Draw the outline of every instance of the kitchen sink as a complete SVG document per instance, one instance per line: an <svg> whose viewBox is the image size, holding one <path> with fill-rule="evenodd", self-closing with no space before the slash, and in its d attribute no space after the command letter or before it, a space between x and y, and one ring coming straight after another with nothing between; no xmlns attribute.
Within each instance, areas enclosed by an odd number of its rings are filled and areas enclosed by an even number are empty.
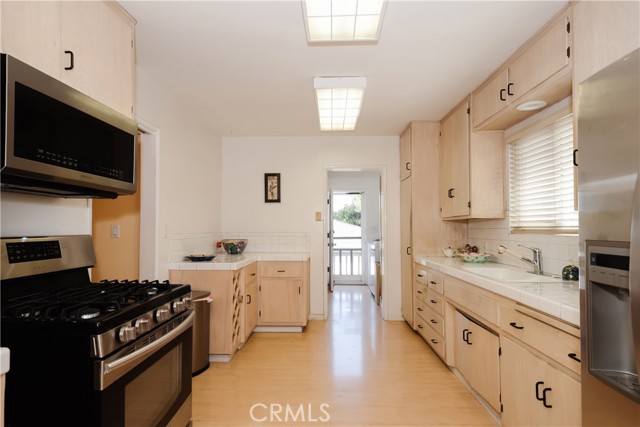
<svg viewBox="0 0 640 427"><path fill-rule="evenodd" d="M461 267L466 271L495 280L514 282L561 282L562 278L551 276L539 275L511 268L487 266L465 266Z"/></svg>

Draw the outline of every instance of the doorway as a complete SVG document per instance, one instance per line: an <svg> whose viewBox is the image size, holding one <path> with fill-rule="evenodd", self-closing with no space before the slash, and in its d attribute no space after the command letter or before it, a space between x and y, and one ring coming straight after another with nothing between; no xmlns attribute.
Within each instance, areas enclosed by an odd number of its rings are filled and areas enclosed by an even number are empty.
<svg viewBox="0 0 640 427"><path fill-rule="evenodd" d="M369 169L340 170L334 169L327 172L327 210L326 214L327 248L325 255L325 260L327 267L327 290L332 293L337 285L367 285L371 291L371 295L376 303L380 303L381 281L379 265L381 260L380 241L382 237L382 206L381 188L382 171L378 169ZM379 250L374 253L375 246Z"/></svg>
<svg viewBox="0 0 640 427"><path fill-rule="evenodd" d="M362 209L365 191L351 191L347 192L338 190L339 191L331 191L331 221L330 225L331 249L331 261L333 268L333 285L363 285L366 260L365 252L366 233L363 233L363 227L366 231L366 216Z"/></svg>

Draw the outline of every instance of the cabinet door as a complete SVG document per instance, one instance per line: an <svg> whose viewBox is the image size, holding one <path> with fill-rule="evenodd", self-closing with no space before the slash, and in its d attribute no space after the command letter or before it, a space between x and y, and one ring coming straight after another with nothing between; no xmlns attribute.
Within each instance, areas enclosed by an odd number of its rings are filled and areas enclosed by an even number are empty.
<svg viewBox="0 0 640 427"><path fill-rule="evenodd" d="M441 194L440 198L443 218L469 215L469 176L470 170L469 147L469 105L467 101L460 106L442 123L441 132Z"/></svg>
<svg viewBox="0 0 640 427"><path fill-rule="evenodd" d="M502 354L500 367L501 373L502 402L503 406L502 421L503 426L520 426L581 425L580 384L519 345L502 336L501 341Z"/></svg>
<svg viewBox="0 0 640 427"><path fill-rule="evenodd" d="M134 24L125 13L115 2L88 1L72 2L63 1L61 4L60 55L64 56L63 64L68 66L69 58L63 51L72 51L74 58L74 69L62 71L61 80L73 87L129 117L133 117L134 67Z"/></svg>
<svg viewBox="0 0 640 427"><path fill-rule="evenodd" d="M411 127L409 127L401 134L400 139L400 179L403 180L410 176L411 176L411 140L412 142L411 133Z"/></svg>
<svg viewBox="0 0 640 427"><path fill-rule="evenodd" d="M495 335L472 321L456 310L455 315L455 330L454 353L455 367L467 380L472 387L498 412L500 408L500 381L499 338Z"/></svg>
<svg viewBox="0 0 640 427"><path fill-rule="evenodd" d="M569 35L567 31L568 16L560 16L539 39L511 64L509 68L510 98L514 100L534 88L569 64L569 58L566 51L569 46Z"/></svg>
<svg viewBox="0 0 640 427"><path fill-rule="evenodd" d="M262 278L259 288L259 297L260 303L259 320L261 324L276 325L294 325L304 323L302 286L303 286L303 281L299 279L278 279Z"/></svg>
<svg viewBox="0 0 640 427"><path fill-rule="evenodd" d="M257 281L253 280L245 285L245 294L244 298L245 310L245 330L244 339L246 340L253 331L257 323L258 313L258 294Z"/></svg>
<svg viewBox="0 0 640 427"><path fill-rule="evenodd" d="M484 86L473 94L472 108L474 112L473 119L474 126L477 126L498 112L507 105L508 70L505 69L498 73Z"/></svg>
<svg viewBox="0 0 640 427"><path fill-rule="evenodd" d="M414 322L413 315L413 285L412 264L413 264L411 252L411 191L412 179L411 177L401 181L401 204L400 208L401 212L401 308L404 319L413 327Z"/></svg>
<svg viewBox="0 0 640 427"><path fill-rule="evenodd" d="M54 1L0 1L1 14L0 37L1 43L0 50L58 79L60 78L61 62L60 35L60 2Z"/></svg>

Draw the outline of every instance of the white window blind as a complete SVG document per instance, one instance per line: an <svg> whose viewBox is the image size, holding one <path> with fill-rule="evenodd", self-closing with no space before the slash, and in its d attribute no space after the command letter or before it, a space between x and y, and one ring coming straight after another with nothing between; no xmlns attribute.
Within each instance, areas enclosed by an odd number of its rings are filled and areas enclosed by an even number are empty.
<svg viewBox="0 0 640 427"><path fill-rule="evenodd" d="M512 232L536 232L553 234L568 233L578 233L578 212L574 210L573 145L573 126L572 115L568 115L509 144L509 168L510 172L509 189L509 219Z"/></svg>

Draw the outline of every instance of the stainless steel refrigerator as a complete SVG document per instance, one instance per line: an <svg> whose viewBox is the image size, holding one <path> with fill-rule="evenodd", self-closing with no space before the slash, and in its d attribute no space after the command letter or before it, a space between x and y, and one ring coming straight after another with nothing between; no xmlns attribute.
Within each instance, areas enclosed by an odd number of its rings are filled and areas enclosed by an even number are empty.
<svg viewBox="0 0 640 427"><path fill-rule="evenodd" d="M602 426L607 425L640 426L640 386L638 380L638 369L640 365L640 193L638 180L640 163L640 48L590 77L578 86L579 190L580 234L580 292L582 360L582 425Z"/></svg>

